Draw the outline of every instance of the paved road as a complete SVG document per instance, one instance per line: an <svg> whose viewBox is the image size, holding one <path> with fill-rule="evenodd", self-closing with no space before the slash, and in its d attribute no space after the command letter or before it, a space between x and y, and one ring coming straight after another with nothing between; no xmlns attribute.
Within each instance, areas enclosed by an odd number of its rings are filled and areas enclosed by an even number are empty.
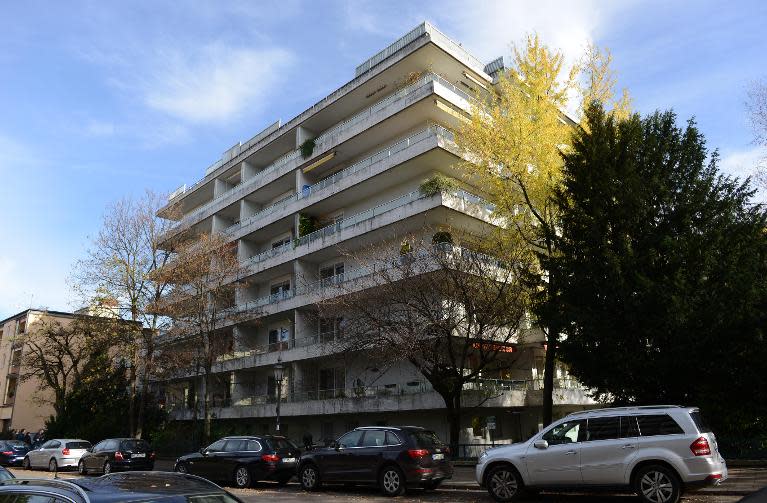
<svg viewBox="0 0 767 503"><path fill-rule="evenodd" d="M229 489L248 503L254 503L266 500L283 503L330 502L382 503L403 502L445 503L449 502L472 503L493 503L487 492L477 489L453 489L447 488L432 492L417 490L411 490L404 496L395 500L381 496L375 488L361 487L329 487L317 493L304 493L296 483L283 488L278 488L272 483L259 483L255 488L242 490ZM740 500L742 495L767 485L767 469L740 469L731 480L732 484L723 485L718 491L711 491L704 493L691 493L683 498L683 503L734 503ZM625 494L566 494L544 493L527 501L531 503L633 503L637 501L633 495ZM54 474L42 471L25 471L18 469L11 469L17 477L50 477ZM468 479L468 471L461 470L457 475L456 486L462 484L461 480ZM62 472L58 474L62 478L78 478L77 473Z"/></svg>

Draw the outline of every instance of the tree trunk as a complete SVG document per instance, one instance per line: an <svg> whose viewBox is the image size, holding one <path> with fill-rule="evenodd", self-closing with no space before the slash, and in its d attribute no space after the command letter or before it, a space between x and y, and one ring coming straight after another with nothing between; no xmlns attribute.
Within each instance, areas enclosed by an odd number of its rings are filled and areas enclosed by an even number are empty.
<svg viewBox="0 0 767 503"><path fill-rule="evenodd" d="M129 419L129 431L131 437L135 437L135 424L136 416L135 412L136 398L136 374L135 364L136 360L135 357L133 363L129 369L129 376L128 376L130 384L129 401L129 409L128 413Z"/></svg>
<svg viewBox="0 0 767 503"><path fill-rule="evenodd" d="M549 425L553 420L553 389L555 368L556 356L557 333L553 327L548 327L547 338L547 347L545 357L544 384L542 405L543 423L544 427Z"/></svg>
<svg viewBox="0 0 767 503"><path fill-rule="evenodd" d="M458 453L460 439L461 421L462 408L461 405L461 392L460 388L457 394L450 391L438 391L445 402L449 428L449 445L454 457L458 456L459 452Z"/></svg>
<svg viewBox="0 0 767 503"><path fill-rule="evenodd" d="M210 394L209 390L210 378L210 369L206 368L203 380L203 433L203 442L206 444L210 442L211 438L211 424L212 420L210 410Z"/></svg>

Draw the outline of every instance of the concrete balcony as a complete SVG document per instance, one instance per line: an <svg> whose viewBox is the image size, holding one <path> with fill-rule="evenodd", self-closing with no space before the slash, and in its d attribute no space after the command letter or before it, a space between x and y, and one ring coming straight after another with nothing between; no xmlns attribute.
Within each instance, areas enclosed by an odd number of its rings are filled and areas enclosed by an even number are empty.
<svg viewBox="0 0 767 503"><path fill-rule="evenodd" d="M400 197L346 218L336 223L313 232L285 245L264 251L245 260L243 264L248 270L248 276L315 252L330 246L334 246L361 235L440 207L448 208L476 218L494 226L499 222L493 215L493 207L476 196L463 191L425 196L419 191L414 191Z"/></svg>
<svg viewBox="0 0 767 503"><path fill-rule="evenodd" d="M362 386L354 388L300 391L292 392L281 398L281 416L298 416L337 414L366 414L380 412L413 411L445 408L445 403L441 396L433 390L428 382L418 382L380 386ZM529 399L529 395L535 392L536 381L479 380L465 385L463 395L463 407L502 408L519 408L538 405ZM232 398L227 406L215 408L216 418L228 419L275 416L276 396L259 394ZM554 402L558 405L594 405L593 400L587 401L586 390L572 386L568 389L570 402L563 399ZM178 420L192 419L192 409L170 405L170 418ZM560 391L557 387L555 394Z"/></svg>
<svg viewBox="0 0 767 503"><path fill-rule="evenodd" d="M160 238L161 242L167 241L186 229L213 215L262 187L282 177L302 165L325 155L332 149L380 123L398 114L407 108L431 95L436 95L465 111L469 111L469 96L439 75L428 73L416 82L393 93L382 100L347 119L334 125L315 138L315 147L312 155L307 158L302 157L298 148L281 157L252 177L235 186L187 214Z"/></svg>

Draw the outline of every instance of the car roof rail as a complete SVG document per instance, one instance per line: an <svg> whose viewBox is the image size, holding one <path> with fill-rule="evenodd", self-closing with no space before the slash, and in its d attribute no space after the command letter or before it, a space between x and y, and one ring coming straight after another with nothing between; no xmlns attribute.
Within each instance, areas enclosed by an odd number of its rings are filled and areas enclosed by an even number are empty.
<svg viewBox="0 0 767 503"><path fill-rule="evenodd" d="M588 409L580 411L576 411L568 414L567 417L582 415L596 412L627 411L648 410L652 410L674 408L684 408L680 405L648 405L646 406L629 406L606 408L602 408Z"/></svg>
<svg viewBox="0 0 767 503"><path fill-rule="evenodd" d="M90 500L85 489L74 483L66 480L60 479L27 478L26 478L14 478L12 479L0 480L0 486L8 486L12 485L27 486L42 486L55 487L70 490L76 492L79 496L83 498L85 502L89 502Z"/></svg>

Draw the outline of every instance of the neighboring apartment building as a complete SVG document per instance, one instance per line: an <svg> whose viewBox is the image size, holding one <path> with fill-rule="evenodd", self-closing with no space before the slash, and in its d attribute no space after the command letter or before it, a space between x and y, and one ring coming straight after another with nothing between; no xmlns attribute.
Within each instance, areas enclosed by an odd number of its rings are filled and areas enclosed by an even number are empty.
<svg viewBox="0 0 767 503"><path fill-rule="evenodd" d="M35 330L35 325L43 321L56 321L62 324L68 324L75 315L67 312L29 309L0 321L0 391L2 395L0 403L0 420L2 420L2 431L25 429L34 432L44 427L45 421L55 412L51 404L52 394L40 389L40 381L36 379L21 380L19 376L23 373L22 358L24 348L23 339Z"/></svg>
<svg viewBox="0 0 767 503"><path fill-rule="evenodd" d="M194 185L176 190L158 215L179 221L163 238L168 242L181 234L220 232L236 243L240 260L248 269L248 286L240 290L232 306L257 306L263 311L257 319L227 327L231 349L216 362L215 417L237 420L258 432L274 429L276 382L273 369L279 358L286 368L281 390L283 432L296 439L309 430L315 439L333 438L359 424L415 424L429 427L448 439L443 400L414 368L405 362L381 369L363 359L333 353L331 343L343 322L319 318L311 299L325 286L360 277L360 264L350 263L338 249L359 250L373 243L399 243L398 236L421 232L425 225L435 229L466 229L479 234L493 229L492 206L484 202L482 188L465 185L459 190L427 196L418 191L421 182L437 173L461 179L454 166L460 160L452 131L469 111L469 98L474 89L490 87L503 65L501 57L487 66L426 22L357 67L355 78L285 124L276 122L246 142L229 149ZM488 418L495 418L494 442L517 440L539 429L544 349L542 335L534 328L506 350L515 363L511 371L484 377L466 391L469 405L472 393L486 389L492 398L467 413L462 443L479 443L491 439L485 427ZM190 407L199 391L199 379L186 376L164 383L167 404L173 419L192 419ZM555 393L556 415L593 405L581 386L560 370ZM320 223L312 233L299 235L300 223L308 218Z"/></svg>

